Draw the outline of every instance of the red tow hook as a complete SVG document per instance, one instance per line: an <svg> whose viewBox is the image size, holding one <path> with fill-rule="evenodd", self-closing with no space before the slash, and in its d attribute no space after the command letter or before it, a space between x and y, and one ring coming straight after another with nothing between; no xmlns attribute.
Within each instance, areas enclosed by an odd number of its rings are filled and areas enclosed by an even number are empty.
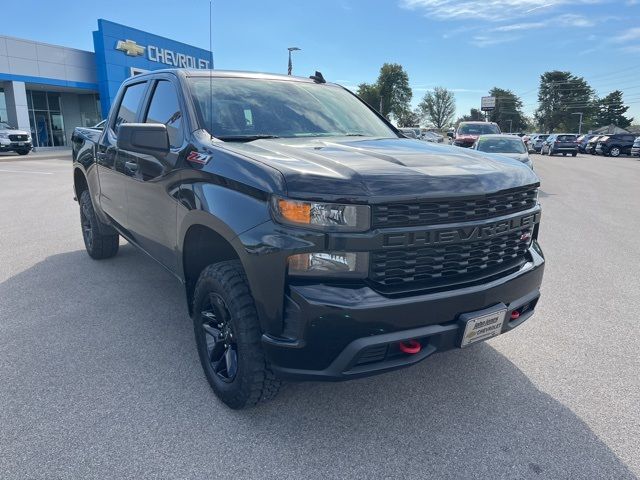
<svg viewBox="0 0 640 480"><path fill-rule="evenodd" d="M519 318L520 314L520 312L516 310L512 311L510 316L511 318L511 320L515 320Z"/></svg>
<svg viewBox="0 0 640 480"><path fill-rule="evenodd" d="M408 340L399 342L399 348L403 353L410 354L418 354L421 350L421 345L418 341L413 339Z"/></svg>

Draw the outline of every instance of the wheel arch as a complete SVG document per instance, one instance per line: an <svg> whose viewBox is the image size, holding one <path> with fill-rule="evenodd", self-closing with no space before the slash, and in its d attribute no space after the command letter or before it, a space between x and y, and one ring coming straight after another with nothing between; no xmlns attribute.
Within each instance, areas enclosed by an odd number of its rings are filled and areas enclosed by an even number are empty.
<svg viewBox="0 0 640 480"><path fill-rule="evenodd" d="M242 263L241 252L237 251L233 243L234 233L228 226L218 219L203 212L192 212L192 217L188 223L182 227L181 240L179 248L179 267L184 283L189 314L192 314L193 295L196 283L202 271L211 264L229 260L238 260Z"/></svg>
<svg viewBox="0 0 640 480"><path fill-rule="evenodd" d="M87 178L85 174L81 168L75 167L73 172L74 184L74 190L76 199L79 199L81 194L85 190L89 190Z"/></svg>

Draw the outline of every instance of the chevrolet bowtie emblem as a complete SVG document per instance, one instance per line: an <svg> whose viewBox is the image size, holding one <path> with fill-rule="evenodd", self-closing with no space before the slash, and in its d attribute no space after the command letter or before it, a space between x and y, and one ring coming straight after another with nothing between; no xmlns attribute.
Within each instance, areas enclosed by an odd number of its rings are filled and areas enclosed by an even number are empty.
<svg viewBox="0 0 640 480"><path fill-rule="evenodd" d="M139 56L144 54L145 47L139 45L133 40L128 39L124 41L118 41L115 48L117 50L125 52L129 56Z"/></svg>

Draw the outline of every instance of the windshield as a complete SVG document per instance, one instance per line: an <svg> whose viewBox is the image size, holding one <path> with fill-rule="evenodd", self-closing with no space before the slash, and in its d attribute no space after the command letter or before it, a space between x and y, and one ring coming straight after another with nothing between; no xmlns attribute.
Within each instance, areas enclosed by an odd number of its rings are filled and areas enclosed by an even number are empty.
<svg viewBox="0 0 640 480"><path fill-rule="evenodd" d="M3 122L0 122L0 130L8 130L15 129L7 123Z"/></svg>
<svg viewBox="0 0 640 480"><path fill-rule="evenodd" d="M346 135L380 137L398 137L395 133L362 102L343 88L330 85L292 81L236 78L213 78L210 83L209 77L190 77L189 81L202 126L214 136L223 140L237 140L274 137L297 137L342 136Z"/></svg>
<svg viewBox="0 0 640 480"><path fill-rule="evenodd" d="M506 138L502 137L498 138L488 137L479 137L477 149L480 151L494 153L513 153L524 154L526 151L523 141L519 137L513 138Z"/></svg>
<svg viewBox="0 0 640 480"><path fill-rule="evenodd" d="M472 135L493 134L499 134L500 132L497 126L489 123L482 123L478 124L463 124L459 126L458 134Z"/></svg>
<svg viewBox="0 0 640 480"><path fill-rule="evenodd" d="M557 140L557 141L566 142L573 142L576 140L576 136L574 135L558 135Z"/></svg>

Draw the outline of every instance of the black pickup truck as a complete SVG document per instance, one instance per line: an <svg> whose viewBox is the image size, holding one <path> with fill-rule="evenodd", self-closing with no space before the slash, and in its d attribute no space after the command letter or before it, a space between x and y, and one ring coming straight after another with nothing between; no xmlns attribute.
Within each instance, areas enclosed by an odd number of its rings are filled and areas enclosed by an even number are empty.
<svg viewBox="0 0 640 480"><path fill-rule="evenodd" d="M539 179L529 167L512 159L404 138L387 120L345 88L326 82L320 73L309 78L215 71L164 70L136 76L124 82L101 132L75 132L73 174L84 242L91 258L105 259L117 254L120 236L152 257L183 283L203 371L216 394L231 408L243 408L276 395L282 379L342 381L412 365L437 352L467 346L515 328L534 314L545 262L537 240L541 212L538 200Z"/></svg>

